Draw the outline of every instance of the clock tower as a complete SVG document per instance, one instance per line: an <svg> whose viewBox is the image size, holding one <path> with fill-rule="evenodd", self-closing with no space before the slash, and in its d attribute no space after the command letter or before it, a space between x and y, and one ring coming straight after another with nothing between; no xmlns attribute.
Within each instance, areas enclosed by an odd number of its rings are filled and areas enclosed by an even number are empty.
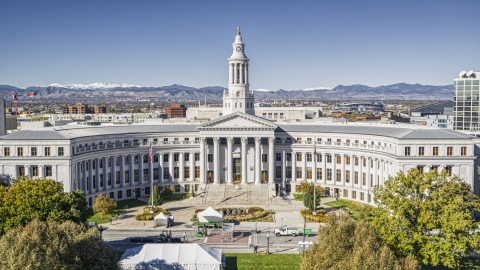
<svg viewBox="0 0 480 270"><path fill-rule="evenodd" d="M249 58L244 54L245 45L242 40L240 31L240 27L237 27L237 34L235 38L235 42L232 44L233 48L233 52L228 60L229 64L229 74L228 93L224 91L223 100L223 116L236 112L241 112L252 115L255 115L254 108L254 94L249 89L249 76L248 78L249 70Z"/></svg>

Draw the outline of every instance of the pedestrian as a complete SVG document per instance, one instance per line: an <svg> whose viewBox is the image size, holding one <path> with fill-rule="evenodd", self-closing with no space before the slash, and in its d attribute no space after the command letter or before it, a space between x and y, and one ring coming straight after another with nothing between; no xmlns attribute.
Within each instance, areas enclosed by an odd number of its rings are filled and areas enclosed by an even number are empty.
<svg viewBox="0 0 480 270"><path fill-rule="evenodd" d="M254 252L256 255L258 247L256 244L254 247Z"/></svg>
<svg viewBox="0 0 480 270"><path fill-rule="evenodd" d="M110 218L110 224L112 224L112 218Z"/></svg>
<svg viewBox="0 0 480 270"><path fill-rule="evenodd" d="M145 226L145 222L144 221L143 226Z"/></svg>

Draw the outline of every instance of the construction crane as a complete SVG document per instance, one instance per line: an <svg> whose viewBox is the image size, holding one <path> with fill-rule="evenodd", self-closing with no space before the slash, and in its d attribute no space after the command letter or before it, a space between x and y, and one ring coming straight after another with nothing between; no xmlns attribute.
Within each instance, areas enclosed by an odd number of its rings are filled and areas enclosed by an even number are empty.
<svg viewBox="0 0 480 270"><path fill-rule="evenodd" d="M6 93L5 96L13 96L14 112L14 117L17 118L18 110L18 97L22 97L23 96L28 97L32 97L37 95L37 93L36 92L21 94L16 93L18 92L14 92L12 93Z"/></svg>

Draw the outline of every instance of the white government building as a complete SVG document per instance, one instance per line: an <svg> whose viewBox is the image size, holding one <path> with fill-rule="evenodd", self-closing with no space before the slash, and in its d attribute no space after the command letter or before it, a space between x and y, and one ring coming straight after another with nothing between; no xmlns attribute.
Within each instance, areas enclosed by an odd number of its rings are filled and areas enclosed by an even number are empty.
<svg viewBox="0 0 480 270"><path fill-rule="evenodd" d="M63 183L66 191L77 189L83 190L90 206L96 196L103 193L118 200L139 196L149 195L151 183L173 187L176 192L190 192L209 185L239 183L259 185L269 185L269 189L280 187L288 194L303 180L314 181L341 197L373 204L372 187L381 184L389 177L400 171L416 167L423 171L446 169L451 174L458 175L471 185L474 192L479 195L479 181L476 173L478 150L476 138L457 131L416 126L412 125L309 122L276 123L255 115L254 94L249 89L249 60L244 53L245 45L238 29L229 63L229 77L228 92L224 93L222 117L200 124L170 124L166 123L51 127L16 132L0 137L0 174L11 179L24 175L32 177L49 177ZM149 162L150 140L153 145L153 163ZM316 149L317 159L313 158Z"/></svg>

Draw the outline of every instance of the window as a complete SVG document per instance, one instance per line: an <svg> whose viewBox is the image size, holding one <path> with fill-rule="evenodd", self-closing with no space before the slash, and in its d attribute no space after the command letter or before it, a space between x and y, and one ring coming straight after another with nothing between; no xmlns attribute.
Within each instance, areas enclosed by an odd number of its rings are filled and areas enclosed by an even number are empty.
<svg viewBox="0 0 480 270"><path fill-rule="evenodd" d="M326 180L328 181L332 180L332 169L327 169L326 174Z"/></svg>
<svg viewBox="0 0 480 270"><path fill-rule="evenodd" d="M317 180L322 180L322 168L317 168L316 177Z"/></svg>
<svg viewBox="0 0 480 270"><path fill-rule="evenodd" d="M115 157L115 166L119 166L120 162L120 158L119 157Z"/></svg>
<svg viewBox="0 0 480 270"><path fill-rule="evenodd" d="M330 155L326 155L327 160L325 161L328 163L332 163L332 156Z"/></svg>
<svg viewBox="0 0 480 270"><path fill-rule="evenodd" d="M127 189L126 192L126 197L128 198L132 197L132 194L131 189Z"/></svg>
<svg viewBox="0 0 480 270"><path fill-rule="evenodd" d="M446 166L448 167L445 167L446 173L447 171L448 176L452 176L452 167L450 166Z"/></svg>
<svg viewBox="0 0 480 270"><path fill-rule="evenodd" d="M104 185L104 181L103 174L98 175L100 176L100 187L103 187Z"/></svg>
<svg viewBox="0 0 480 270"><path fill-rule="evenodd" d="M114 199L114 192L110 192L109 195L110 198L113 199Z"/></svg>
<svg viewBox="0 0 480 270"><path fill-rule="evenodd" d="M184 161L187 161L188 163L189 159L189 155L190 157L189 153L185 153L187 154L184 154Z"/></svg>
<svg viewBox="0 0 480 270"><path fill-rule="evenodd" d="M208 162L213 162L213 154L208 154L207 156Z"/></svg>
<svg viewBox="0 0 480 270"><path fill-rule="evenodd" d="M262 154L261 156L262 162L268 162L267 158L267 154Z"/></svg>
<svg viewBox="0 0 480 270"><path fill-rule="evenodd" d="M47 177L51 177L52 175L52 166L45 166L45 176Z"/></svg>
<svg viewBox="0 0 480 270"><path fill-rule="evenodd" d="M10 156L10 147L4 147L4 156Z"/></svg>
<svg viewBox="0 0 480 270"><path fill-rule="evenodd" d="M356 199L356 191L352 191L352 199Z"/></svg>
<svg viewBox="0 0 480 270"><path fill-rule="evenodd" d="M174 162L178 162L179 160L179 153L174 153L173 156Z"/></svg>
<svg viewBox="0 0 480 270"><path fill-rule="evenodd" d="M168 138L164 138L163 140L164 142L168 142Z"/></svg>
<svg viewBox="0 0 480 270"><path fill-rule="evenodd" d="M424 167L422 166L418 166L417 169L419 172L419 173L423 174L424 172Z"/></svg>
<svg viewBox="0 0 480 270"><path fill-rule="evenodd" d="M306 153L307 162L312 162L312 154L308 153L307 155Z"/></svg>
<svg viewBox="0 0 480 270"><path fill-rule="evenodd" d="M360 200L363 201L364 201L364 193L362 192L360 192Z"/></svg>
<svg viewBox="0 0 480 270"><path fill-rule="evenodd" d="M461 156L466 156L467 154L467 147L461 147Z"/></svg>
<svg viewBox="0 0 480 270"><path fill-rule="evenodd" d="M125 170L124 173L124 181L125 183L129 183L130 179L129 178L129 170Z"/></svg>
<svg viewBox="0 0 480 270"><path fill-rule="evenodd" d="M282 153L276 153L276 161L281 161L282 159Z"/></svg>
<svg viewBox="0 0 480 270"><path fill-rule="evenodd" d="M195 161L200 161L200 153L196 153L194 154L195 156Z"/></svg>
<svg viewBox="0 0 480 270"><path fill-rule="evenodd" d="M447 156L452 156L453 154L453 147L447 147Z"/></svg>
<svg viewBox="0 0 480 270"><path fill-rule="evenodd" d="M50 156L51 152L50 154L50 147L45 147L44 151L45 149L45 156Z"/></svg>
<svg viewBox="0 0 480 270"><path fill-rule="evenodd" d="M120 183L120 172L118 171L116 171L115 175L115 179L116 185L119 185Z"/></svg>
<svg viewBox="0 0 480 270"><path fill-rule="evenodd" d="M23 147L17 147L17 156L23 156Z"/></svg>
<svg viewBox="0 0 480 270"><path fill-rule="evenodd" d="M174 167L174 179L178 179L179 177L179 167Z"/></svg>
<svg viewBox="0 0 480 270"><path fill-rule="evenodd" d="M336 157L336 162L337 164L341 164L341 156L339 155L337 156Z"/></svg>
<svg viewBox="0 0 480 270"><path fill-rule="evenodd" d="M134 158L134 164L138 164L138 157L139 159L138 155L135 155Z"/></svg>
<svg viewBox="0 0 480 270"><path fill-rule="evenodd" d="M155 154L153 157L153 162L158 163L159 161L159 154ZM128 163L129 162L125 163L128 164Z"/></svg>
<svg viewBox="0 0 480 270"><path fill-rule="evenodd" d="M350 165L350 156L346 156L345 159L345 163L346 165Z"/></svg>
<svg viewBox="0 0 480 270"><path fill-rule="evenodd" d="M112 184L112 180L111 182L112 178L111 180L112 176L112 173L108 173L107 176L107 182L108 186L111 186Z"/></svg>
<svg viewBox="0 0 480 270"><path fill-rule="evenodd" d="M37 147L31 147L31 156L37 156Z"/></svg>
<svg viewBox="0 0 480 270"><path fill-rule="evenodd" d="M190 179L190 171L189 167L184 167L184 178L188 179L189 177Z"/></svg>
<svg viewBox="0 0 480 270"><path fill-rule="evenodd" d="M163 179L166 180L170 178L170 175L169 168L165 167L163 169Z"/></svg>
<svg viewBox="0 0 480 270"><path fill-rule="evenodd" d="M200 178L200 168L201 167L197 166L195 168L195 178Z"/></svg>
<svg viewBox="0 0 480 270"><path fill-rule="evenodd" d="M165 162L169 162L169 154L163 154L164 163Z"/></svg>
<svg viewBox="0 0 480 270"><path fill-rule="evenodd" d="M358 185L358 172L355 171L354 174L354 184Z"/></svg>
<svg viewBox="0 0 480 270"><path fill-rule="evenodd" d="M438 156L438 147L433 147L433 156Z"/></svg>
<svg viewBox="0 0 480 270"><path fill-rule="evenodd" d="M288 178L292 178L292 167L290 166L286 166L286 173L285 177Z"/></svg>
<svg viewBox="0 0 480 270"><path fill-rule="evenodd" d="M134 171L134 182L138 182L139 180L139 171L140 170L136 169Z"/></svg>
<svg viewBox="0 0 480 270"><path fill-rule="evenodd" d="M297 153L296 156L296 161L302 161L302 154L301 153Z"/></svg>
<svg viewBox="0 0 480 270"><path fill-rule="evenodd" d="M354 165L357 166L358 166L359 160L358 156L357 158L356 156L354 159Z"/></svg>
<svg viewBox="0 0 480 270"><path fill-rule="evenodd" d="M38 166L32 166L32 176L34 177L38 177L39 175L39 171Z"/></svg>
<svg viewBox="0 0 480 270"><path fill-rule="evenodd" d="M311 167L307 167L307 179L312 179L312 168Z"/></svg>
<svg viewBox="0 0 480 270"><path fill-rule="evenodd" d="M404 151L404 155L406 156L410 156L410 147L405 147Z"/></svg>
<svg viewBox="0 0 480 270"><path fill-rule="evenodd" d="M338 169L336 171L336 181L339 182L341 181L341 171L342 170Z"/></svg>
<svg viewBox="0 0 480 270"><path fill-rule="evenodd" d="M296 170L296 178L302 178L302 167L297 167Z"/></svg>
<svg viewBox="0 0 480 270"><path fill-rule="evenodd" d="M366 167L366 161L367 159L366 158L362 158L362 163L363 167Z"/></svg>
<svg viewBox="0 0 480 270"><path fill-rule="evenodd" d="M186 193L190 193L191 192L190 185L186 185L185 184L184 189Z"/></svg>
<svg viewBox="0 0 480 270"><path fill-rule="evenodd" d="M174 185L174 192L180 192L180 185Z"/></svg>
<svg viewBox="0 0 480 270"><path fill-rule="evenodd" d="M147 168L148 169L143 169L143 181L148 181L149 173L149 169Z"/></svg>
<svg viewBox="0 0 480 270"><path fill-rule="evenodd" d="M118 190L117 193L117 198L120 199L123 197L123 191L122 190Z"/></svg>
<svg viewBox="0 0 480 270"><path fill-rule="evenodd" d="M264 182L268 181L268 171L263 171L262 170L261 175L262 182Z"/></svg>
<svg viewBox="0 0 480 270"><path fill-rule="evenodd" d="M365 186L366 184L366 173L362 173L362 185Z"/></svg>
<svg viewBox="0 0 480 270"><path fill-rule="evenodd" d="M158 180L159 178L159 168L153 168L153 178L154 180Z"/></svg>
<svg viewBox="0 0 480 270"><path fill-rule="evenodd" d="M143 163L148 163L149 161L149 156L147 155L143 155Z"/></svg>
<svg viewBox="0 0 480 270"><path fill-rule="evenodd" d="M420 156L424 156L424 147L419 147L419 148L418 152L419 151L418 155Z"/></svg>
<svg viewBox="0 0 480 270"><path fill-rule="evenodd" d="M19 166L18 169L18 176L25 176L25 167L23 166Z"/></svg>
<svg viewBox="0 0 480 270"><path fill-rule="evenodd" d="M345 172L346 176L345 177L345 181L346 183L350 183L350 170L346 170Z"/></svg>
<svg viewBox="0 0 480 270"><path fill-rule="evenodd" d="M276 169L275 178L282 178L282 167L280 166L276 166Z"/></svg>
<svg viewBox="0 0 480 270"><path fill-rule="evenodd" d="M292 159L292 154L290 153L286 153L286 159L287 161L291 161Z"/></svg>

